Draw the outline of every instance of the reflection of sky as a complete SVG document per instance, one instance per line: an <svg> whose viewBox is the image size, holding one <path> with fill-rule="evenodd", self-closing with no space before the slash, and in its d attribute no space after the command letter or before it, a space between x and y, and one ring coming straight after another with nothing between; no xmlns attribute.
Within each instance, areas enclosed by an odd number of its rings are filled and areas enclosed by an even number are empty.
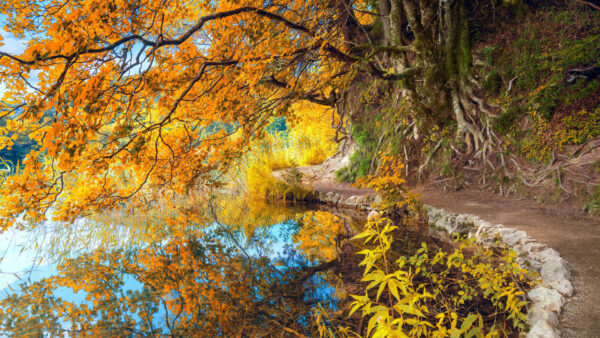
<svg viewBox="0 0 600 338"><path fill-rule="evenodd" d="M26 280L34 281L56 274L56 251L64 252L65 248L69 248L68 257L73 258L82 252L89 252L102 245L99 240L88 237L88 226L82 226L86 220L82 219L69 226L73 229L80 229L79 238L74 238L72 232L67 233L55 230L64 226L50 221L44 222L33 229L19 230L12 228L0 234L0 291L6 291L7 285ZM254 257L267 256L275 260L285 260L298 262L298 258L290 259L296 245L293 241L293 236L298 230L296 222L290 220L269 226L258 227L250 239L245 237L242 231L233 232L231 233L240 244L242 244L247 253ZM127 245L127 240L130 235L125 227L114 227L110 231L118 231L123 245ZM227 235L223 238L230 248L236 249L232 240ZM220 227L216 224L205 229L206 233L215 231ZM165 240L163 245L169 241Z"/></svg>
<svg viewBox="0 0 600 338"><path fill-rule="evenodd" d="M73 258L84 252L89 252L103 245L101 239L90 236L90 229L94 224L85 219L80 219L71 224L67 230L63 224L47 221L39 224L31 229L21 230L10 228L0 235L0 294L10 290L9 285L14 288L19 283L27 280L33 282L56 274L57 260L67 258ZM112 232L118 232L118 237L122 239L122 243L126 242L129 236L124 226L111 228Z"/></svg>
<svg viewBox="0 0 600 338"><path fill-rule="evenodd" d="M96 240L85 241L85 248L81 246L84 242L71 238L73 231L66 237L64 232L56 231L56 228L64 228L64 225L47 222L37 226L32 230L10 230L0 235L0 254L3 258L0 262L0 300L13 292L19 293L19 284L24 281L33 282L58 274L55 254L56 238L69 242L67 246L73 249L66 255L73 258L84 252L91 252L102 244ZM294 236L300 229L298 223L291 220L267 226L259 226L249 237L245 236L243 230L233 231L229 228L214 223L209 227L204 229L204 233L213 233L223 240L224 245L236 250L236 243L242 246L244 251L252 258L269 257L272 262L283 263L274 265L282 274L291 269L313 265L317 262L310 262L295 250L298 244L294 242ZM318 275L314 275L306 281L315 287L305 293L306 301L315 300L327 307L336 308L337 303L333 296L335 289L323 278ZM53 294L76 304L86 303L91 307L90 302L85 301L86 294L82 291L75 293L69 288L60 287ZM125 284L119 288L123 293L129 290L142 290L144 286L132 276L124 275ZM119 237L123 239L122 245L126 246L131 238L130 234L125 227L117 227L117 231L122 232ZM86 238L86 226L81 226L82 220L69 226L79 231L82 238ZM164 311L160 309L155 318L159 321L164 317ZM162 322L155 322L157 327L164 326ZM162 243L168 243L167 238ZM239 250L234 251L241 254Z"/></svg>
<svg viewBox="0 0 600 338"><path fill-rule="evenodd" d="M10 284L18 280L38 277L38 275L49 275L55 273L55 267L50 265L45 260L43 256L45 241L39 230L44 230L39 228L38 231L30 231L10 229L0 234L0 260L0 290L4 289Z"/></svg>
<svg viewBox="0 0 600 338"><path fill-rule="evenodd" d="M27 40L17 38L12 35L1 28L0 29L0 35L4 38L2 42L3 46L0 47L0 51L13 54L20 54L26 50L27 44ZM0 24L1 26L1 19Z"/></svg>

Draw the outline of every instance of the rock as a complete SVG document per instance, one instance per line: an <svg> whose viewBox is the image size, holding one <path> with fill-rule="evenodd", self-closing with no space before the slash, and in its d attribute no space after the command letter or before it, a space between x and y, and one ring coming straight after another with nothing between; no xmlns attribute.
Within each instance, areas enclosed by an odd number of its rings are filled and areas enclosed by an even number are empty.
<svg viewBox="0 0 600 338"><path fill-rule="evenodd" d="M476 243L486 245L494 246L501 240L511 249L518 253L517 261L520 265L525 266L540 273L544 285L529 291L528 295L533 304L528 313L528 322L531 328L527 337L559 337L559 333L556 328L559 323L558 316L565 301L564 296L571 296L574 291L569 280L571 273L570 267L557 251L537 242L524 231L508 228L500 224L495 225L470 215L448 213L441 209L426 206L427 217L429 224L450 234L458 233L462 235L467 234L469 238L475 238Z"/></svg>
<svg viewBox="0 0 600 338"><path fill-rule="evenodd" d="M376 205L378 205L382 203L382 199L381 196L377 195L376 194L373 198L372 203Z"/></svg>
<svg viewBox="0 0 600 338"><path fill-rule="evenodd" d="M529 332L526 337L529 338L559 338L560 336L556 330L547 322L543 320L539 320L536 324L531 327Z"/></svg>
<svg viewBox="0 0 600 338"><path fill-rule="evenodd" d="M325 202L332 202L334 197L334 193L332 192L328 192L321 196L321 200Z"/></svg>
<svg viewBox="0 0 600 338"><path fill-rule="evenodd" d="M529 236L525 236L525 237L513 246L512 249L522 256L528 256L531 248L533 244L539 244L533 238ZM546 247L542 245L543 249L544 248Z"/></svg>
<svg viewBox="0 0 600 338"><path fill-rule="evenodd" d="M556 250L547 247L539 251L533 251L529 253L530 260L534 266L541 268L545 263L553 261L557 262L565 267L565 268L569 273L570 278L570 268L568 265Z"/></svg>
<svg viewBox="0 0 600 338"><path fill-rule="evenodd" d="M480 244L491 246L496 245L496 243L499 238L500 234L497 226L488 223L481 226L476 233L476 238L477 236L476 242Z"/></svg>
<svg viewBox="0 0 600 338"><path fill-rule="evenodd" d="M495 245L496 241L496 238L488 235L489 236L482 236L477 238L476 243L482 245L488 246L492 246Z"/></svg>
<svg viewBox="0 0 600 338"><path fill-rule="evenodd" d="M356 196L350 196L344 201L344 205L345 204L349 206L356 206L358 205L357 200L358 202L358 197Z"/></svg>
<svg viewBox="0 0 600 338"><path fill-rule="evenodd" d="M481 221L475 222L474 227L475 233L475 237L478 237L485 233L487 233L494 228L492 224L488 222L479 220Z"/></svg>
<svg viewBox="0 0 600 338"><path fill-rule="evenodd" d="M572 285L569 280L570 276L570 271L564 266L567 264L563 264L563 260L552 259L545 263L543 265L541 269L541 276L544 284L550 286L562 294L566 296L571 296L573 293L573 289Z"/></svg>
<svg viewBox="0 0 600 338"><path fill-rule="evenodd" d="M559 259L557 260L562 260L559 253L555 250L551 248L548 248L536 253L536 255L542 262L546 262L552 260Z"/></svg>
<svg viewBox="0 0 600 338"><path fill-rule="evenodd" d="M449 233L454 234L452 233L457 233L461 235L465 235L469 233L470 230L474 228L474 224L473 220L468 217L468 215L463 215L461 214L454 219L453 222L449 223L450 227L449 226L450 230Z"/></svg>
<svg viewBox="0 0 600 338"><path fill-rule="evenodd" d="M547 248L548 247L544 244L539 243L534 241L531 241L524 244L524 250L528 252L538 252L543 250Z"/></svg>
<svg viewBox="0 0 600 338"><path fill-rule="evenodd" d="M561 308L565 301L564 297L557 291L543 286L535 288L528 292L528 297L534 302L534 306L538 306L543 309L557 313L560 313Z"/></svg>
<svg viewBox="0 0 600 338"><path fill-rule="evenodd" d="M367 218L369 221L378 219L380 217L380 213L374 210L373 210L371 211L370 211L367 217Z"/></svg>
<svg viewBox="0 0 600 338"><path fill-rule="evenodd" d="M527 234L523 231L519 231L514 229L506 228L503 228L499 229L500 234L504 243L511 247L515 247L519 244L524 244L527 240Z"/></svg>
<svg viewBox="0 0 600 338"><path fill-rule="evenodd" d="M528 311L528 324L533 327L539 320L545 321L553 327L557 327L559 323L558 315L554 312L544 309L536 304Z"/></svg>

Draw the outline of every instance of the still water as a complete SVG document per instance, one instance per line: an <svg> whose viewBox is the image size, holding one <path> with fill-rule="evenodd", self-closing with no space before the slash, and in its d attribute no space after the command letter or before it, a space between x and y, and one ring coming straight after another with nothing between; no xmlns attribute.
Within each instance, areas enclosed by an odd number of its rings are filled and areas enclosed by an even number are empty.
<svg viewBox="0 0 600 338"><path fill-rule="evenodd" d="M229 196L214 199L199 199L175 210L160 208L132 213L116 213L87 218L68 225L48 222L2 233L0 242L0 335L66 336L70 335L117 336L268 336L285 332L292 335L314 331L312 319L318 309L337 310L340 299L346 297L332 268L344 242L354 234L361 221L342 213L263 204Z"/></svg>

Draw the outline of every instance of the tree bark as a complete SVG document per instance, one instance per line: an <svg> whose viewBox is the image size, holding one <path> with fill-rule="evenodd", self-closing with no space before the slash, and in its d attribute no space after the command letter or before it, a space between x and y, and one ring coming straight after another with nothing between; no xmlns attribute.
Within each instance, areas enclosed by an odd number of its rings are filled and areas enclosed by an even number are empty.
<svg viewBox="0 0 600 338"><path fill-rule="evenodd" d="M478 150L491 139L485 132L484 121L488 112L482 99L475 97L469 78L471 71L471 47L468 14L465 0L442 0L438 1L422 0L380 0L379 5L384 33L384 44L394 47L402 46L402 41L406 41L408 37L403 36L403 25L407 23L413 40L411 46L415 52L408 58L406 53L389 55L390 60L388 65L399 71L406 68L423 67L422 77L405 81L405 95L410 96L406 102L412 102L411 110L418 112L425 118L438 122L450 117L456 124L456 137L458 141L464 141L468 153Z"/></svg>

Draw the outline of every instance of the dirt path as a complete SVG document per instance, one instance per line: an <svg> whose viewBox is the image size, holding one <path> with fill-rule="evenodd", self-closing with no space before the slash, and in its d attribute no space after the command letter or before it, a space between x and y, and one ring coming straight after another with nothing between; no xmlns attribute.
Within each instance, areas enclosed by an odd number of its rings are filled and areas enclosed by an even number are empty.
<svg viewBox="0 0 600 338"><path fill-rule="evenodd" d="M489 222L503 225L525 231L539 242L544 243L557 250L572 266L572 283L575 291L574 295L563 308L563 312L560 318L561 331L563 338L600 337L600 220L587 217L567 207L542 205L533 201L508 199L499 196L477 191L462 191L454 193L447 193L419 188L415 190L422 195L424 203L452 212L473 214Z"/></svg>

